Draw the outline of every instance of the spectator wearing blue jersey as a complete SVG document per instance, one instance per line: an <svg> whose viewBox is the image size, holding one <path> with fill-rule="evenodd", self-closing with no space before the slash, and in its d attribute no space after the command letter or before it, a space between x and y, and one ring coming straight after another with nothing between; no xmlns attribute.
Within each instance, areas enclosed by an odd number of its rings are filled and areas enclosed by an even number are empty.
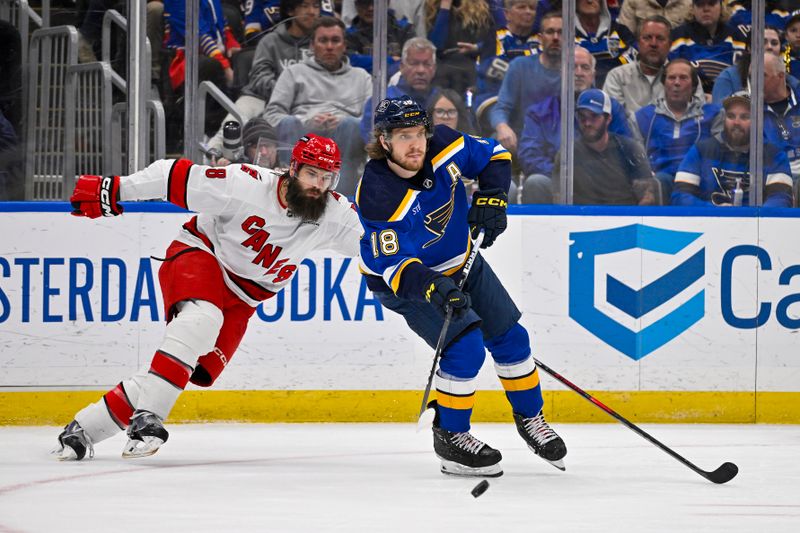
<svg viewBox="0 0 800 533"><path fill-rule="evenodd" d="M769 25L784 30L787 20L795 13L800 11L800 7L795 0L765 0L765 25ZM752 16L752 0L730 0L729 5L731 14L727 24L738 29L744 34L749 35L751 30Z"/></svg>
<svg viewBox="0 0 800 533"><path fill-rule="evenodd" d="M244 10L244 27L245 39L253 43L258 40L264 35L264 32L276 25L280 20L279 0L250 0L242 3Z"/></svg>
<svg viewBox="0 0 800 533"><path fill-rule="evenodd" d="M559 94L561 83L561 53L563 20L559 12L550 12L542 18L539 38L541 45L541 53L531 56L519 58L511 63L500 89L496 105L490 111L491 126L495 130L497 139L511 152L516 152L518 134L522 131L524 111L532 104L546 97Z"/></svg>
<svg viewBox="0 0 800 533"><path fill-rule="evenodd" d="M672 195L672 204L683 206L749 206L749 193L753 177L749 171L750 157L750 135L751 119L749 94L743 91L727 97L723 102L725 115L723 131L693 145L681 163L675 178L675 185ZM767 207L792 207L792 182L787 155L771 144L765 144L763 153L764 181L763 205Z"/></svg>
<svg viewBox="0 0 800 533"><path fill-rule="evenodd" d="M695 69L686 59L677 59L668 63L662 74L665 95L654 104L644 107L635 113L634 134L642 140L653 170L661 183L665 194L670 193L675 174L681 161L689 148L697 142L710 136L713 131L719 131L722 126L721 106L714 104L707 104L701 99L694 96L699 80Z"/></svg>
<svg viewBox="0 0 800 533"><path fill-rule="evenodd" d="M790 163L793 179L800 179L800 91L791 88L786 81L787 77L783 60L771 54L765 54L764 59L764 126L765 144L773 144L786 153Z"/></svg>
<svg viewBox="0 0 800 533"><path fill-rule="evenodd" d="M623 105L630 116L644 106L652 104L664 95L664 88L661 77L671 45L669 20L660 15L654 15L643 20L640 26L638 40L638 55L636 59L626 64L616 67L609 72L603 85L603 90ZM703 88L698 85L695 95L704 99Z"/></svg>
<svg viewBox="0 0 800 533"><path fill-rule="evenodd" d="M659 194L644 152L638 143L628 138L609 132L611 105L611 98L601 90L593 88L582 92L576 103L576 113L581 135L575 139L573 146L574 154L573 183L573 205L658 205L660 201ZM554 172L560 172L560 163L557 157Z"/></svg>
<svg viewBox="0 0 800 533"><path fill-rule="evenodd" d="M303 0L291 2L287 5L286 0L247 0L241 2L244 19L244 34L248 45L256 45L262 37L282 22L287 23L295 16L288 13L289 10L299 9L307 11L315 8L319 16L335 16L333 0Z"/></svg>
<svg viewBox="0 0 800 533"><path fill-rule="evenodd" d="M199 81L210 80L223 87L233 85L234 74L230 61L231 57L242 49L226 20L219 0L196 0L199 7L199 50L201 54L198 75ZM175 91L184 84L184 70L185 54L183 49L185 42L185 14L186 2L182 0L164 0L166 27L166 47L177 50L176 54L169 68L170 80Z"/></svg>
<svg viewBox="0 0 800 533"><path fill-rule="evenodd" d="M784 60L786 64L786 69L788 73L796 78L800 78L800 13L791 17L787 23L785 35L787 41L784 56Z"/></svg>
<svg viewBox="0 0 800 533"><path fill-rule="evenodd" d="M736 64L722 72L715 81L712 93L712 103L721 104L724 99L732 94L749 88L750 64L751 60L750 49L750 38L747 42L747 50L740 58ZM781 31L774 27L768 26L764 32L764 42L765 52L782 57ZM800 83L796 77L789 75L787 81L791 87L798 87Z"/></svg>
<svg viewBox="0 0 800 533"><path fill-rule="evenodd" d="M721 72L734 64L746 47L746 38L740 31L727 25L729 12L726 6L722 5L720 0L693 0L691 19L674 30L672 47L669 56L670 60L677 58L684 58L697 65L702 82L704 92L711 94L714 82Z"/></svg>
<svg viewBox="0 0 800 533"><path fill-rule="evenodd" d="M414 37L405 42L401 54L400 71L400 77L397 83L387 87L386 98L395 98L408 94L420 107L427 108L437 96L439 89L432 84L436 73L436 47L427 39L423 37ZM372 130L372 111L373 107L372 96L365 103L360 125L360 134L364 143L369 143Z"/></svg>
<svg viewBox="0 0 800 533"><path fill-rule="evenodd" d="M478 55L478 44L490 38L494 31L494 23L488 3L484 0L426 0L425 7L426 26L428 31L427 37L437 48L438 63L436 84L442 87L453 89L462 94L470 87L474 87L476 82L476 62Z"/></svg>
<svg viewBox="0 0 800 533"><path fill-rule="evenodd" d="M613 68L630 62L633 58L633 51L634 37L632 32L626 27L613 20L610 14L606 0L576 0L576 14L575 29L576 43L585 48L593 55L596 61L596 75L598 85L602 86L608 72Z"/></svg>
<svg viewBox="0 0 800 533"><path fill-rule="evenodd" d="M373 40L374 0L355 0L355 6L358 14L353 20L346 34L348 53L351 64L355 67L360 67L371 73L373 60L372 52ZM405 19L398 20L391 9L387 12L387 23L385 39L387 51L387 67L386 78L391 77L398 69L401 57L401 51L404 44L407 40L414 36L414 27Z"/></svg>
<svg viewBox="0 0 800 533"><path fill-rule="evenodd" d="M538 53L539 43L537 36L533 30L533 26L537 4L536 0L505 0L505 13L506 25L498 27L493 38L482 43L477 72L477 88L473 103L476 116L480 116L489 106L495 102L503 80L511 62L517 58Z"/></svg>
<svg viewBox="0 0 800 533"><path fill-rule="evenodd" d="M548 97L531 105L526 112L524 126L520 139L517 159L526 177L523 185L522 203L541 204L553 203L553 186L555 158L561 146L561 95ZM576 101L580 93L594 86L595 58L584 47L576 47L574 51L575 60L574 83ZM632 133L627 120L625 111L621 104L610 97L610 116L609 131L630 138ZM513 183L509 195L513 202L518 197ZM575 131L576 136L580 134L576 114Z"/></svg>

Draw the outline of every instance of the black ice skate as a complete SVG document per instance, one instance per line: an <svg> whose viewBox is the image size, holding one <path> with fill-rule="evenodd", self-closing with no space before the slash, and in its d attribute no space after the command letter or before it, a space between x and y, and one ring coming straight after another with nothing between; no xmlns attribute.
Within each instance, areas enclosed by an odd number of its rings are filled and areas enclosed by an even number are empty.
<svg viewBox="0 0 800 533"><path fill-rule="evenodd" d="M133 458L146 457L154 454L168 439L168 433L159 417L152 412L141 410L136 410L130 420L130 424L127 431L129 439L122 453L122 458Z"/></svg>
<svg viewBox="0 0 800 533"><path fill-rule="evenodd" d="M544 418L542 410L536 416L529 418L524 418L520 415L514 412L513 416L517 429L519 433L532 451L557 468L563 471L566 469L562 459L566 455L567 451L564 441L550 427Z"/></svg>
<svg viewBox="0 0 800 533"><path fill-rule="evenodd" d="M52 453L60 460L64 461L73 460L77 461L85 458L88 451L88 457L92 458L94 454L93 446L91 441L85 433L83 429L77 421L72 420L64 429L58 437L58 447Z"/></svg>
<svg viewBox="0 0 800 533"><path fill-rule="evenodd" d="M439 424L438 407L435 402L430 402L429 407L433 407L436 413L432 429L434 444L434 451L441 461L441 473L463 476L490 477L500 477L503 473L500 463L502 456L500 452L479 440L467 432L454 433L441 428Z"/></svg>

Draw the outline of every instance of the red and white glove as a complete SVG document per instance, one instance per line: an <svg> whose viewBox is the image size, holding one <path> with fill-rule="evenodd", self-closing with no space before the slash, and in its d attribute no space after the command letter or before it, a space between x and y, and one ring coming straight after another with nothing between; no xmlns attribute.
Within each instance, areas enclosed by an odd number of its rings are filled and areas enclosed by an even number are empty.
<svg viewBox="0 0 800 533"><path fill-rule="evenodd" d="M72 215L77 216L83 216L94 219L103 216L116 216L122 214L124 208L118 204L119 198L120 180L119 176L112 176L80 175L70 200L73 208Z"/></svg>

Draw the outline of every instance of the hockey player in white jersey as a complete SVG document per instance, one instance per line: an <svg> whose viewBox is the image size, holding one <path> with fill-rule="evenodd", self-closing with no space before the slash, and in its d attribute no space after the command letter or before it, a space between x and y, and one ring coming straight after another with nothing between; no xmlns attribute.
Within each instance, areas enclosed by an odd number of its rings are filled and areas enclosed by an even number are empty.
<svg viewBox="0 0 800 533"><path fill-rule="evenodd" d="M310 135L300 138L293 150L289 171L283 174L251 165L235 164L217 168L194 164L186 159L157 161L146 168L129 176L79 176L72 198L73 215L92 218L120 215L124 209L117 201L163 199L198 213L183 227L166 252L159 274L167 320L166 333L150 364L106 393L100 400L79 411L58 437L57 457L63 460L80 460L94 455L93 445L125 429L129 438L122 452L125 458L153 455L169 436L162 423L188 382L210 387L230 360L245 333L247 323L256 306L286 286L305 257L314 250L329 249L351 257L358 254L361 226L352 204L332 190L336 185L341 164L339 149L332 139Z"/></svg>

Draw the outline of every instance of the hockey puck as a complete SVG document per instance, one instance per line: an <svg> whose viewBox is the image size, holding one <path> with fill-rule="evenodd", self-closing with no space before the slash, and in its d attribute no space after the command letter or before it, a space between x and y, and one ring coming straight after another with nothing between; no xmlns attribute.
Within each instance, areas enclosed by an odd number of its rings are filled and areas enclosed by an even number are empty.
<svg viewBox="0 0 800 533"><path fill-rule="evenodd" d="M489 483L487 480L483 480L477 484L471 491L472 497L477 498L483 494L489 487Z"/></svg>

